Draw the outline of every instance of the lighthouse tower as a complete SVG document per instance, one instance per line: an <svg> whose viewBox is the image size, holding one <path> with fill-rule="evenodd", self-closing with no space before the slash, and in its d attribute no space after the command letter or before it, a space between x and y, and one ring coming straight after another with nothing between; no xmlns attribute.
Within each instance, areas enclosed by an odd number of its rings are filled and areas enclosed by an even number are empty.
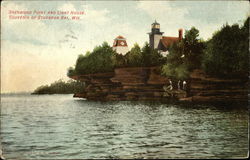
<svg viewBox="0 0 250 160"><path fill-rule="evenodd" d="M114 41L113 46L113 50L117 52L119 54L125 55L129 50L127 44L126 39L124 37L120 36L119 36L115 38Z"/></svg>
<svg viewBox="0 0 250 160"><path fill-rule="evenodd" d="M159 43L162 38L162 36L164 32L160 32L160 25L155 19L155 22L151 24L151 32L147 34L149 34L149 41L150 47L154 49L158 48Z"/></svg>

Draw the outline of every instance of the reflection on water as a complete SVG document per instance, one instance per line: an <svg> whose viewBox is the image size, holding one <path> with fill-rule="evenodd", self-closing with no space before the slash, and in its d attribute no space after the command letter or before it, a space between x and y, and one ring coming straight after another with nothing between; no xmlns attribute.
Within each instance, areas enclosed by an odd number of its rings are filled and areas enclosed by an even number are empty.
<svg viewBox="0 0 250 160"><path fill-rule="evenodd" d="M77 99L73 99L71 95L6 95L1 97L1 139L3 151L6 158L48 158L55 159L66 158L70 159L91 158L211 158L246 157L248 150L248 111L242 107L239 109L224 109L211 106L187 106L133 102L93 102Z"/></svg>

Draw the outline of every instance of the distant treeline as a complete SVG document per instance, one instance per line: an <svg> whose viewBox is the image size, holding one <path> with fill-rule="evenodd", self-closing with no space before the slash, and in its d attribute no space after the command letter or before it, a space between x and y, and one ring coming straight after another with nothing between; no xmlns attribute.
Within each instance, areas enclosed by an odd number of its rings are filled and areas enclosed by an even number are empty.
<svg viewBox="0 0 250 160"><path fill-rule="evenodd" d="M97 73L106 72L112 72L115 68L124 67L140 67L161 66L161 74L174 79L188 79L191 72L195 69L203 69L207 74L219 76L228 76L238 74L247 75L249 68L249 58L249 16L241 27L239 24L228 25L228 24L223 25L220 30L216 31L210 39L206 41L202 40L199 36L199 30L193 27L189 30L186 30L184 37L181 41L172 45L168 50L169 54L164 58L157 50L150 48L147 42L142 48L136 43L131 50L124 56L116 53L105 41L101 46L97 46L92 52L88 52L84 55L79 55L74 68L70 67L68 70L68 76Z"/></svg>
<svg viewBox="0 0 250 160"><path fill-rule="evenodd" d="M32 94L68 94L79 93L84 90L85 84L82 82L81 82L70 80L66 82L60 79L61 80L56 81L49 85L43 85L37 88Z"/></svg>

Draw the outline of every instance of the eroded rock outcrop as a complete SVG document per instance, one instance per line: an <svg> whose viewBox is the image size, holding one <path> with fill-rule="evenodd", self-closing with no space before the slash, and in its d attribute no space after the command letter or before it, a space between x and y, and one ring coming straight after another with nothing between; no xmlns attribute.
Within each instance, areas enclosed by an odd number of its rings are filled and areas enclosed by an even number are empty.
<svg viewBox="0 0 250 160"><path fill-rule="evenodd" d="M84 92L80 94L75 94L74 97L78 97L85 98L89 100L133 100L154 101L162 101L170 99L175 99L180 96L185 98L186 94L184 91L171 91L171 93L165 91L163 86L169 86L169 79L160 75L160 67L132 67L130 68L119 68L115 69L114 73L104 73L84 75L73 77L71 78L83 81L87 84Z"/></svg>
<svg viewBox="0 0 250 160"><path fill-rule="evenodd" d="M178 100L183 101L203 103L226 102L243 102L247 103L248 89L248 79L240 77L238 78L220 78L207 75L201 70L196 70L192 72L188 81L188 88L187 92L185 91L176 89L172 90L166 90L167 86L169 86L169 79L163 76L161 76L159 67L133 67L128 68L117 68L114 72L93 74L77 76L71 78L83 81L86 83L85 91L79 94L75 94L74 97L85 98L89 100L114 101L129 100L155 101L159 101Z"/></svg>
<svg viewBox="0 0 250 160"><path fill-rule="evenodd" d="M229 103L236 102L243 103L247 103L248 97L248 81L247 76L241 76L237 75L229 77L220 78L213 76L208 75L203 72L204 71L199 70L195 70L191 73L190 77L189 88L188 94L189 96L180 100L186 101L212 103L218 103L222 102Z"/></svg>

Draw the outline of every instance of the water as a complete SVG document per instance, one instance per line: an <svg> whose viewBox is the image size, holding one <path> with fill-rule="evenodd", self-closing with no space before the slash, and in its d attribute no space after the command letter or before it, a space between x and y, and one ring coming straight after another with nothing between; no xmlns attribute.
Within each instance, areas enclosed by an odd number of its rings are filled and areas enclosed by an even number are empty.
<svg viewBox="0 0 250 160"><path fill-rule="evenodd" d="M46 158L55 159L112 158L229 158L246 157L248 153L248 111L243 107L240 109L226 109L209 106L185 106L165 104L155 104L135 102L90 102L79 99L73 99L71 95L2 95L1 100L1 141L5 159L12 159L42 159Z"/></svg>

